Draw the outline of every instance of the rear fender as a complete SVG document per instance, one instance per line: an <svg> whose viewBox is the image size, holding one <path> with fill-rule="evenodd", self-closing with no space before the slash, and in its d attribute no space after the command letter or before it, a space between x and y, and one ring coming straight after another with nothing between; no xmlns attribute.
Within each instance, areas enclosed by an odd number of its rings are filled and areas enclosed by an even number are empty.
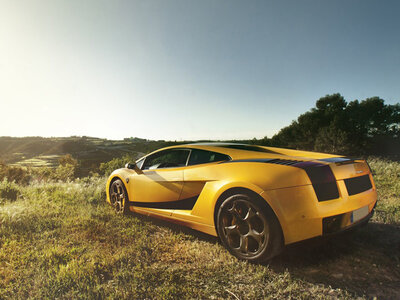
<svg viewBox="0 0 400 300"><path fill-rule="evenodd" d="M248 182L233 182L215 181L206 183L200 195L198 200L191 213L193 215L198 217L203 223L211 226L215 226L214 220L214 216L217 208L215 207L219 204L218 201L223 193L230 190L239 188L246 189L258 194L262 193L264 191L256 185L252 184Z"/></svg>

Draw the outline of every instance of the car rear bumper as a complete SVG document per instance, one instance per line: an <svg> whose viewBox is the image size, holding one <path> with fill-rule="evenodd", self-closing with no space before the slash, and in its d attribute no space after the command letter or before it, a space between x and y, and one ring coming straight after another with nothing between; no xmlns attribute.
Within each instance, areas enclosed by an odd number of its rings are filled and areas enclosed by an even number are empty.
<svg viewBox="0 0 400 300"><path fill-rule="evenodd" d="M350 212L342 214L329 217L323 218L322 222L323 226L323 236L335 234L352 229L352 228L368 223L368 222L373 215L375 210L376 205L376 201L375 204L372 210L366 216L355 222L348 224L345 220L349 218L352 212Z"/></svg>
<svg viewBox="0 0 400 300"><path fill-rule="evenodd" d="M348 195L344 181L337 181L339 192L339 198L328 201L319 202L316 196L312 185L308 185L288 188L274 190L264 191L261 195L270 205L276 214L281 225L282 231L284 236L285 244L289 244L319 236L332 234L338 232L354 227L369 220L373 214L377 199L377 195L375 186L366 191L353 195ZM361 209L365 212L362 216L353 220L353 215Z"/></svg>

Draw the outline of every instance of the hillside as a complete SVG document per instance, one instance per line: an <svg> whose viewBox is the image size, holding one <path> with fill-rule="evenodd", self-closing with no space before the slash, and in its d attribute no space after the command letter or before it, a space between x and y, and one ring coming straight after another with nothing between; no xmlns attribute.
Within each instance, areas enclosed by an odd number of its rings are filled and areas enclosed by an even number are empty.
<svg viewBox="0 0 400 300"><path fill-rule="evenodd" d="M0 137L0 161L12 166L20 166L41 167L45 166L52 167L57 167L59 157L66 154L70 154L74 158L78 160L83 175L87 175L89 170L96 170L100 163L108 161L114 158L127 154L133 157L137 157L160 147L172 144L174 142L154 141L136 138L120 140L111 140L89 137L64 137L54 138L32 137L14 138L16 137Z"/></svg>

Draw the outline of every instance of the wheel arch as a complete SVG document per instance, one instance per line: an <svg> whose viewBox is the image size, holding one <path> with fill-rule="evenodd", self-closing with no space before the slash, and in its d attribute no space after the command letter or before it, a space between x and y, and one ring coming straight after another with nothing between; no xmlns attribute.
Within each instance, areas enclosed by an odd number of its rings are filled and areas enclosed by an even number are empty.
<svg viewBox="0 0 400 300"><path fill-rule="evenodd" d="M107 202L111 203L110 194L110 188L113 182L119 179L122 183L124 188L127 193L128 197L128 201L130 201L128 190L124 181L118 174L114 174L110 176L107 182L106 188Z"/></svg>
<svg viewBox="0 0 400 300"><path fill-rule="evenodd" d="M217 218L218 210L223 201L234 194L238 194L243 193L250 196L254 200L261 205L263 205L272 213L276 220L279 228L281 239L281 246L285 245L284 240L284 236L282 226L277 215L267 200L263 198L260 194L251 189L246 187L242 187L238 186L239 187L232 187L227 189L220 194L214 206L214 212L213 216L214 224L215 228L217 228ZM218 235L218 231L216 229L217 233Z"/></svg>

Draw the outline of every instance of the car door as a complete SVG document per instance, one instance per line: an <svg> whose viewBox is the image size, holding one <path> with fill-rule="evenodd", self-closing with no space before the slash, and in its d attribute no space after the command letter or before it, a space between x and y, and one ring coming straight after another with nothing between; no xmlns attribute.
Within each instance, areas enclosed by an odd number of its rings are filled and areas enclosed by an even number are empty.
<svg viewBox="0 0 400 300"><path fill-rule="evenodd" d="M191 153L186 167L184 171L184 183L182 191L180 194L179 202L180 206L172 213L179 213L179 210L192 210L206 183L211 180L214 180L215 175L211 166L218 162L230 160L230 157L224 154L198 149L191 149Z"/></svg>
<svg viewBox="0 0 400 300"><path fill-rule="evenodd" d="M188 149L170 149L154 153L145 159L141 168L143 172L134 174L128 184L129 186L131 200L133 206L146 208L171 210L175 208L176 203L179 199L183 185L183 170L186 165L190 150Z"/></svg>

